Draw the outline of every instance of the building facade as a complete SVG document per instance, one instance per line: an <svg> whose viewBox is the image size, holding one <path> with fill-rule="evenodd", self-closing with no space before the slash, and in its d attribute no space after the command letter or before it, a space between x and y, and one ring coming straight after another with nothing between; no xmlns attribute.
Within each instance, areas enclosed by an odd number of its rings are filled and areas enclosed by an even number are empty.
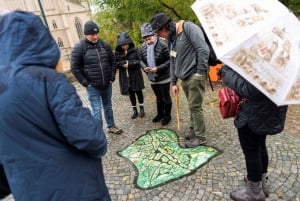
<svg viewBox="0 0 300 201"><path fill-rule="evenodd" d="M61 51L61 60L59 67L61 71L68 71L70 68L70 61L71 53L72 49L77 42L84 38L83 29L84 23L90 19L90 7L87 3L80 0L0 0L0 7L10 10L14 10L18 9L32 12L39 15L49 29L53 37L56 41Z"/></svg>

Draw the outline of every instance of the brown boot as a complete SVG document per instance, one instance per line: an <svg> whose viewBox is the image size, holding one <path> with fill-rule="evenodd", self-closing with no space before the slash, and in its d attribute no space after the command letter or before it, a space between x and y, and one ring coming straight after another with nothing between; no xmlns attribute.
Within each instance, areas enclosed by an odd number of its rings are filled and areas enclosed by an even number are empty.
<svg viewBox="0 0 300 201"><path fill-rule="evenodd" d="M205 145L207 143L207 139L204 137L199 137L195 136L195 137L189 140L185 140L185 147L188 148L193 148L201 145Z"/></svg>
<svg viewBox="0 0 300 201"><path fill-rule="evenodd" d="M200 142L198 138L196 137L193 138L189 140L186 140L185 143L185 147L188 148L193 148L199 146L200 146Z"/></svg>
<svg viewBox="0 0 300 201"><path fill-rule="evenodd" d="M248 180L247 185L245 189L235 191L230 193L230 198L235 201L265 201L265 196L262 190L262 183L261 181L257 182L253 182Z"/></svg>
<svg viewBox="0 0 300 201"><path fill-rule="evenodd" d="M196 136L192 127L191 127L187 133L185 133L185 140L187 140L187 141L192 139Z"/></svg>

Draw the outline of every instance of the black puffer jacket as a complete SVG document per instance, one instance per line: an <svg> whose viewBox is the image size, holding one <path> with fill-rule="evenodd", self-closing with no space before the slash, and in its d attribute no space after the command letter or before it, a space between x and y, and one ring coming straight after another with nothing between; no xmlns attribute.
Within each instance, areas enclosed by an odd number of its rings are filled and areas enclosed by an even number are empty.
<svg viewBox="0 0 300 201"><path fill-rule="evenodd" d="M155 45L155 60L156 66L158 70L155 76L148 76L149 80L153 82L156 82L164 80L170 78L170 60L169 49L167 44L165 40L157 37L157 41ZM144 68L149 67L147 63L147 45L144 41L140 49L141 67ZM155 80L152 80L153 77L155 77Z"/></svg>
<svg viewBox="0 0 300 201"><path fill-rule="evenodd" d="M122 32L118 34L117 45L115 51L116 68L119 69L119 77L120 91L122 95L128 95L128 91L129 87L132 91L138 91L144 89L144 81L140 66L140 62L138 53L138 49L136 48L129 35L125 32ZM126 55L125 54L121 46L124 44L129 44L129 48ZM128 62L128 69L123 67L122 65L126 63L127 60Z"/></svg>
<svg viewBox="0 0 300 201"><path fill-rule="evenodd" d="M113 54L111 48L107 43L100 39L98 41L96 44L88 42L85 38L80 43L76 44L72 51L71 62L71 70L74 75L79 82L85 87L90 84L94 87L101 89L105 89L110 83L110 81L115 81L115 63Z"/></svg>
<svg viewBox="0 0 300 201"><path fill-rule="evenodd" d="M284 129L285 120L286 118L287 106L281 106L279 107L252 85L237 73L227 66L223 66L220 73L223 77L223 81L225 85L232 89L241 97L247 99L247 101L241 104L234 122L237 128L241 128L247 125L255 133L261 135L271 135L279 133Z"/></svg>

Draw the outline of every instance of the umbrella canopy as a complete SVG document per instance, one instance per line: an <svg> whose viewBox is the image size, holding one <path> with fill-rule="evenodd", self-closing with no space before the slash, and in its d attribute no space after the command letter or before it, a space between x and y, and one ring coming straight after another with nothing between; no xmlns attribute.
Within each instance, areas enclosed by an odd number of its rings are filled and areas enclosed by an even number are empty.
<svg viewBox="0 0 300 201"><path fill-rule="evenodd" d="M300 31L300 21L282 4L276 0L253 0L249 1L231 0L198 0L191 6L200 21L219 59L232 68L256 87L278 105L295 104L300 104L300 39L299 35Z"/></svg>

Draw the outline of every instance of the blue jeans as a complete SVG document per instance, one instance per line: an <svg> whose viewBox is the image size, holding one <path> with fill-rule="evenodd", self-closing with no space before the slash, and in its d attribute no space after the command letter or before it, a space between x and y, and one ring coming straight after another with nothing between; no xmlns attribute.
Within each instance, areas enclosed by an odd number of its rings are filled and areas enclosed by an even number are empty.
<svg viewBox="0 0 300 201"><path fill-rule="evenodd" d="M110 84L106 89L102 90L100 90L91 86L86 88L89 100L92 108L92 112L94 117L100 120L101 126L103 126L102 115L102 107L103 105L104 115L107 125L108 128L113 126L115 125L113 112L112 107L112 85Z"/></svg>

